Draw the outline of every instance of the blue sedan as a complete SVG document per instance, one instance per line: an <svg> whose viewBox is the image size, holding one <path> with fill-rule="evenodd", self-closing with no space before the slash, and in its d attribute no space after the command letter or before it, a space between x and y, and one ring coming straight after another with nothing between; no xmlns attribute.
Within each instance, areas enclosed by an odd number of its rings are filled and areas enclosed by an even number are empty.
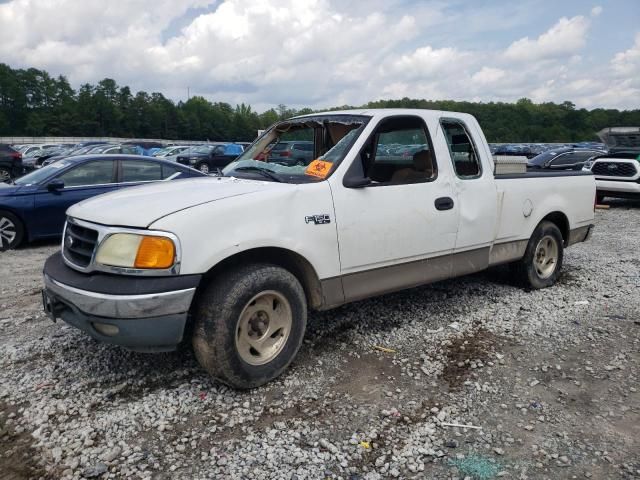
<svg viewBox="0 0 640 480"><path fill-rule="evenodd" d="M71 205L88 198L122 188L152 182L205 176L201 173L191 168L157 158L128 155L87 155L68 158L34 171L10 183L0 183L0 251L13 248L24 241L61 236L65 220L65 212Z"/></svg>

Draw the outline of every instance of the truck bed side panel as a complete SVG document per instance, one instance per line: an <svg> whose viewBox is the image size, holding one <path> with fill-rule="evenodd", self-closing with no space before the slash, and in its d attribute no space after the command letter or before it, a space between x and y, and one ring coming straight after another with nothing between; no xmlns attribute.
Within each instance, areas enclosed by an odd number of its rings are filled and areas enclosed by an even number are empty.
<svg viewBox="0 0 640 480"><path fill-rule="evenodd" d="M561 212L567 218L570 230L588 226L594 223L594 211L595 183L592 175L559 175L547 174L545 175L520 175L496 177L498 192L502 194L502 209L500 215L496 238L496 244L530 238L536 226L548 215L555 212Z"/></svg>

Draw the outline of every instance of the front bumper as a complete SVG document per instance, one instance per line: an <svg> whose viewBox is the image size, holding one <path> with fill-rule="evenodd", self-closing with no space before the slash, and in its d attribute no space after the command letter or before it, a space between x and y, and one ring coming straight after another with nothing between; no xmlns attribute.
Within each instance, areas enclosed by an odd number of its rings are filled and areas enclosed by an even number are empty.
<svg viewBox="0 0 640 480"><path fill-rule="evenodd" d="M623 194L620 196L635 195L640 196L640 183L637 181L621 181L603 180L596 178L596 189L599 194L608 193L608 196L616 196L616 194Z"/></svg>
<svg viewBox="0 0 640 480"><path fill-rule="evenodd" d="M130 277L105 274L82 274L71 269L63 263L59 254L55 254L45 262L44 275L43 305L46 313L54 320L59 318L102 342L115 344L139 351L164 351L173 350L182 341L189 311L200 275L168 277Z"/></svg>

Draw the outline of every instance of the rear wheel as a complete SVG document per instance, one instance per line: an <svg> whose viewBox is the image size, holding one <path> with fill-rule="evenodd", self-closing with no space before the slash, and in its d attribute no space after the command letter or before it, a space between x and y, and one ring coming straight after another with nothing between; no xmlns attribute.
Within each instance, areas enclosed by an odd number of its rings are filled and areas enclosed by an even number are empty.
<svg viewBox="0 0 640 480"><path fill-rule="evenodd" d="M199 171L205 174L209 174L210 171L209 166L207 163L201 163L196 166L196 167Z"/></svg>
<svg viewBox="0 0 640 480"><path fill-rule="evenodd" d="M10 171L6 168L4 167L0 167L0 183L6 182L7 180L11 179L11 175Z"/></svg>
<svg viewBox="0 0 640 480"><path fill-rule="evenodd" d="M199 363L214 377L235 388L251 388L259 386L279 376L289 365L297 353L302 342L306 325L307 309L304 290L294 275L281 267L265 264L252 264L227 271L207 286L198 299L195 311L195 326L193 336L193 347Z"/></svg>
<svg viewBox="0 0 640 480"><path fill-rule="evenodd" d="M539 289L551 286L557 281L562 267L563 257L563 239L559 228L551 222L543 221L537 226L532 235L527 246L524 257L519 261L512 264L512 270L517 281L530 288Z"/></svg>
<svg viewBox="0 0 640 480"><path fill-rule="evenodd" d="M0 251L4 251L15 248L22 242L24 235L24 227L20 219L11 213L4 211L0 211Z"/></svg>

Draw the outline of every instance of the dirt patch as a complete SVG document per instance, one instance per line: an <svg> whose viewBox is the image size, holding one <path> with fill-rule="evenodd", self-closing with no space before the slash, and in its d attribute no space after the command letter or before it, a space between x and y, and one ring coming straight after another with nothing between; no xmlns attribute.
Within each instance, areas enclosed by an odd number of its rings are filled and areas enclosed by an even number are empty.
<svg viewBox="0 0 640 480"><path fill-rule="evenodd" d="M37 462L38 456L36 450L31 446L32 439L29 433L25 432L16 432L15 425L15 421L18 417L18 407L9 405L4 402L0 401L0 480L18 480L34 478L51 478Z"/></svg>
<svg viewBox="0 0 640 480"><path fill-rule="evenodd" d="M499 340L497 336L483 329L478 330L457 338L447 347L446 352L447 362L442 374L442 379L447 382L451 390L459 390L472 369L480 363L484 364L489 355L494 349Z"/></svg>

